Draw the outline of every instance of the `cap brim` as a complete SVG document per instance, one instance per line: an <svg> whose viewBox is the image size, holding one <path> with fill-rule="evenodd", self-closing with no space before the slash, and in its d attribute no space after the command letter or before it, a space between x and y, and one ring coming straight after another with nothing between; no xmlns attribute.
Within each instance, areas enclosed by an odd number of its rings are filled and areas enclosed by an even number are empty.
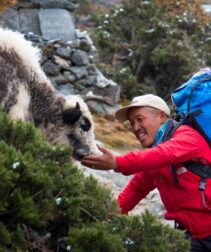
<svg viewBox="0 0 211 252"><path fill-rule="evenodd" d="M115 117L116 119L121 122L127 121L129 119L128 116L129 109L137 107L141 107L140 105L136 106L138 105L130 105L125 107L124 107L120 109L117 111L116 110Z"/></svg>

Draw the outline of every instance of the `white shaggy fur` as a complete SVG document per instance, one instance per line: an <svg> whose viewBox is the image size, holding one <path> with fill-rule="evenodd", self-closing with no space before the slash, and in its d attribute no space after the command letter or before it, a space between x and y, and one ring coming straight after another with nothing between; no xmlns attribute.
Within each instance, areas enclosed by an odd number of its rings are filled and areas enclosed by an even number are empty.
<svg viewBox="0 0 211 252"><path fill-rule="evenodd" d="M22 60L23 64L27 67L29 67L38 73L40 78L42 78L41 81L46 81L50 84L46 77L46 76L43 71L40 67L41 51L36 47L32 46L32 42L24 39L24 35L18 32L15 32L8 29L4 29L0 28L0 32L1 44L2 47L5 47L5 50L9 50L8 51L12 49L16 51L19 56Z"/></svg>
<svg viewBox="0 0 211 252"><path fill-rule="evenodd" d="M86 104L80 96L71 95L69 96L64 96L56 91L44 73L39 63L41 55L40 50L32 45L32 43L26 40L22 34L0 28L0 102L4 111L8 113L12 119L28 120L33 121L50 143L62 145L70 144L73 148L73 156L79 159L85 155L98 152L94 139L94 125L91 114Z"/></svg>
<svg viewBox="0 0 211 252"><path fill-rule="evenodd" d="M30 97L27 91L23 85L20 85L19 90L19 92L17 96L17 106L13 106L10 111L10 116L12 119L16 119L27 120L29 114L28 110L30 102Z"/></svg>

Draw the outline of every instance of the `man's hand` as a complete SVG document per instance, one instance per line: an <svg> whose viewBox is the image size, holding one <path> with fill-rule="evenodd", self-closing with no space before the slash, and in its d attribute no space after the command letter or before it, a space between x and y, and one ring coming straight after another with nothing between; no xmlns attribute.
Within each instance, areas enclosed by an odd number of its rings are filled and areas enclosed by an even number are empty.
<svg viewBox="0 0 211 252"><path fill-rule="evenodd" d="M111 169L115 170L117 166L115 156L108 150L102 147L98 146L99 150L103 153L102 154L98 156L94 155L90 155L85 157L81 160L81 164L85 166L89 167L93 169L102 170L111 170Z"/></svg>

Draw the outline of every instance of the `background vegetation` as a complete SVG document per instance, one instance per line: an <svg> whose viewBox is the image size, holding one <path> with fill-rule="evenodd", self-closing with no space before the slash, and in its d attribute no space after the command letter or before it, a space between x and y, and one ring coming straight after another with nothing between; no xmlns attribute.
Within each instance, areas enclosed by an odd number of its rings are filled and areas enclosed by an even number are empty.
<svg viewBox="0 0 211 252"><path fill-rule="evenodd" d="M211 32L210 18L202 11L202 0L194 0L190 2L185 0L169 1L149 0L151 1L125 0L121 4L111 9L109 13L95 16L96 28L93 33L94 40L98 46L103 64L102 70L113 77L122 88L121 98L128 99L136 95L150 92L155 93L165 98L169 98L173 89L184 82L196 71L200 68L209 65L211 62L210 36ZM112 67L109 65L112 61Z"/></svg>

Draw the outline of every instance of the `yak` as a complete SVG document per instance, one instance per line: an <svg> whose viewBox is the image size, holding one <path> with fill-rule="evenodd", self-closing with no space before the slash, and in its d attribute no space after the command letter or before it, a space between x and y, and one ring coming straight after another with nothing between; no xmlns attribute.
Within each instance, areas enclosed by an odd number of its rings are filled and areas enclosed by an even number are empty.
<svg viewBox="0 0 211 252"><path fill-rule="evenodd" d="M65 96L58 92L51 83L42 69L40 63L41 55L41 51L38 47L33 46L31 42L25 39L23 34L7 29L0 28L0 101L3 111L8 113L12 120L32 121L36 127L40 129L43 135L51 145L71 145L73 150L73 157L78 160L87 155L98 152L95 142L94 133L94 125L91 113L87 105L80 96L74 95Z"/></svg>

